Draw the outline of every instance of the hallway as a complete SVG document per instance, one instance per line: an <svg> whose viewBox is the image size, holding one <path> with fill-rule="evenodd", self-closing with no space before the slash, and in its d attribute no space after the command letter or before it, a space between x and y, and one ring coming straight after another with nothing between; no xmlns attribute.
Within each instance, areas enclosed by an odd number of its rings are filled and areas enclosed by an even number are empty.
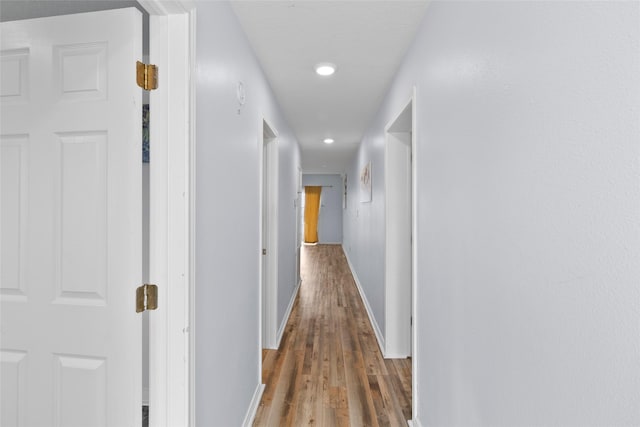
<svg viewBox="0 0 640 427"><path fill-rule="evenodd" d="M301 264L302 284L281 342L280 350L263 350L263 378L266 388L256 415L254 426L403 426L411 416L411 359L383 360L365 309L354 282L341 245L319 245L302 247Z"/></svg>

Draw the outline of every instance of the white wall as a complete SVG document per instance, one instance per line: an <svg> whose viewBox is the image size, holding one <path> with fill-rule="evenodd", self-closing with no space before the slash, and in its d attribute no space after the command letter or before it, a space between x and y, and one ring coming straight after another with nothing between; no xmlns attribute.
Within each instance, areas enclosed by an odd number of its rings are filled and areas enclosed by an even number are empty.
<svg viewBox="0 0 640 427"><path fill-rule="evenodd" d="M384 146L385 142L384 127L391 117L378 127L366 133L352 167L347 173L347 208L343 214L343 248L347 257L354 269L354 273L364 292L373 317L374 329L381 331L385 331L384 302L385 289L384 284L385 271L384 266L385 258L384 183ZM370 201L364 202L360 185L360 179L361 169L371 161L371 179L372 193ZM409 100L410 92L407 92L405 102ZM376 117L374 122L377 126L380 118ZM394 114L400 112L400 106Z"/></svg>
<svg viewBox="0 0 640 427"><path fill-rule="evenodd" d="M260 177L262 118L266 118L278 132L281 201L280 268L291 270L291 281L294 275L294 237L287 235L294 232L294 226L286 227L283 222L293 217L293 200L296 196L295 191L299 154L297 142L284 121L258 63L227 2L197 1L196 130L196 199L195 344L195 385L196 425L201 426L241 426L255 390L260 383L259 310L260 204ZM246 102L239 115L236 86L241 79L246 90ZM286 285L287 273L281 272L279 294L294 285Z"/></svg>
<svg viewBox="0 0 640 427"><path fill-rule="evenodd" d="M414 360L418 368L417 423L426 426L640 426L640 182L640 25L639 2L434 2L348 174L354 177L366 160L373 160L374 199L370 207L351 199L345 218L345 246L351 253L376 317L380 316L381 283L367 275L367 267L380 264L383 207L381 203L383 128L409 98L413 84L417 86L417 161L418 267L415 326L419 337Z"/></svg>
<svg viewBox="0 0 640 427"><path fill-rule="evenodd" d="M304 174L302 178L302 186L323 186L321 193L321 203L318 221L318 235L319 243L342 243L343 222L343 179L341 175L333 174Z"/></svg>
<svg viewBox="0 0 640 427"><path fill-rule="evenodd" d="M278 301L277 324L279 328L283 330L287 319L283 318L287 313L287 309L293 298L299 281L296 260L296 252L298 248L296 240L296 204L299 196L298 189L300 158L300 152L294 135L290 132L283 137L278 137L279 151L279 178L278 234Z"/></svg>

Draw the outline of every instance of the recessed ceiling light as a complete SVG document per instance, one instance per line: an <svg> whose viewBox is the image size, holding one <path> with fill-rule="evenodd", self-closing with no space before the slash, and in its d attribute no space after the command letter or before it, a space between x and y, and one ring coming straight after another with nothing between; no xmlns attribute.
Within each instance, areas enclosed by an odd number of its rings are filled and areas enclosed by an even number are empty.
<svg viewBox="0 0 640 427"><path fill-rule="evenodd" d="M330 144L334 143L334 139L330 138L326 138L322 141L326 144Z"/></svg>
<svg viewBox="0 0 640 427"><path fill-rule="evenodd" d="M336 69L336 65L331 63L320 63L315 66L315 70L318 75L325 76L329 76L335 73Z"/></svg>

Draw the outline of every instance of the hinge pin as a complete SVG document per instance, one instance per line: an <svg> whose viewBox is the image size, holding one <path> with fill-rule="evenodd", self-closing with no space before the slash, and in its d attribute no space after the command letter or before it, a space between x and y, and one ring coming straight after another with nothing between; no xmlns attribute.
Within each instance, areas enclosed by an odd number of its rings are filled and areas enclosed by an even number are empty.
<svg viewBox="0 0 640 427"><path fill-rule="evenodd" d="M138 86L147 91L157 89L158 85L157 70L157 66L150 64L145 64L137 60L136 65L136 79Z"/></svg>
<svg viewBox="0 0 640 427"><path fill-rule="evenodd" d="M151 284L145 284L136 289L136 312L139 313L148 310L153 310L157 309L158 305L157 298L157 285Z"/></svg>

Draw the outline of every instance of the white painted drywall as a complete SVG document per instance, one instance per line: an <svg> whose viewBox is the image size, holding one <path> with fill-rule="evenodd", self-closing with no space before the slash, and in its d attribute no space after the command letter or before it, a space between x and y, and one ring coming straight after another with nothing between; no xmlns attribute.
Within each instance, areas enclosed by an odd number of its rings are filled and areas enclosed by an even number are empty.
<svg viewBox="0 0 640 427"><path fill-rule="evenodd" d="M370 273L381 263L382 206L379 201L383 126L401 109L416 84L418 231L415 237L418 254L415 328L418 334L414 360L418 367L415 420L421 426L640 426L640 154L640 2L573 2L432 2L417 36L349 172L356 175L367 160L373 160L374 203L366 205L351 197L345 217L345 243L376 317L380 319L381 274ZM352 179L349 192L357 189Z"/></svg>
<svg viewBox="0 0 640 427"><path fill-rule="evenodd" d="M278 132L280 176L279 193L282 205L280 209L279 263L282 270L278 295L284 295L288 289L293 290L295 255L293 234L295 221L293 205L299 161L299 148L276 103L269 86L228 2L198 1L196 5L196 56L196 213L195 236L196 242L195 265L195 391L196 425L201 426L240 426L243 421L255 392L261 382L259 337L260 229L260 177L262 118L266 118ZM246 101L241 109L236 96L238 81L242 81L246 92Z"/></svg>
<svg viewBox="0 0 640 427"><path fill-rule="evenodd" d="M362 142L352 167L347 173L347 208L343 213L343 247L352 266L370 307L374 329L385 331L385 289L384 285L385 271L384 267L385 259L385 228L384 211L385 207L384 192L384 152L385 142L384 127L391 117L386 122L381 124L380 128L373 131L369 130ZM370 202L361 202L363 191L361 187L360 176L362 168L371 161L371 176L372 196ZM407 92L405 103L410 99L411 93ZM378 115L373 123L378 124ZM401 110L398 106L396 113Z"/></svg>
<svg viewBox="0 0 640 427"><path fill-rule="evenodd" d="M278 229L278 306L277 321L278 328L283 329L282 323L286 323L285 315L289 304L293 297L298 281L296 258L297 245L295 236L296 232L296 212L295 201L298 197L298 168L300 164L300 153L296 138L285 125L283 137L278 136L279 156L278 163L279 167L278 184L279 188ZM278 122L283 122L282 117Z"/></svg>
<svg viewBox="0 0 640 427"><path fill-rule="evenodd" d="M411 132L396 133L387 131L385 154L385 257L385 341L384 358L405 358L411 356L412 258L412 165L411 157L412 141ZM411 118L411 107L406 111ZM407 127L411 130L411 122Z"/></svg>
<svg viewBox="0 0 640 427"><path fill-rule="evenodd" d="M344 189L342 176L335 174L303 174L302 181L302 186L322 186L321 195L321 203L318 220L318 235L319 243L323 243L338 244L342 243L343 222L343 193Z"/></svg>

